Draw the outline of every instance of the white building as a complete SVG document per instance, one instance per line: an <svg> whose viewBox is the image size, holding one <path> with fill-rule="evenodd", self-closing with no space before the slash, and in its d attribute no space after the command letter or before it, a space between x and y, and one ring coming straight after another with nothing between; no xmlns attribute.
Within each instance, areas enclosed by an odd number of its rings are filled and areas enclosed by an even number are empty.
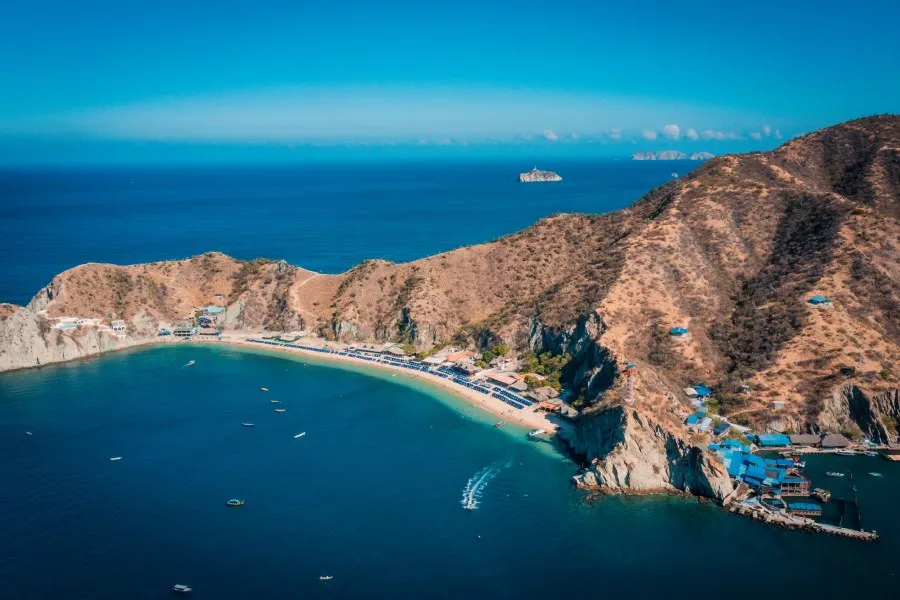
<svg viewBox="0 0 900 600"><path fill-rule="evenodd" d="M111 330L118 332L123 332L127 329L124 320L113 320L111 323Z"/></svg>

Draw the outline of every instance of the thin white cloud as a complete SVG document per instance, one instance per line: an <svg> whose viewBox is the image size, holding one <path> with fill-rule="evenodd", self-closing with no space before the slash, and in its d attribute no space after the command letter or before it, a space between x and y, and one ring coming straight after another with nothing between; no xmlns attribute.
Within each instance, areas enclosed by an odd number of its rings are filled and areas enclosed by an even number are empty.
<svg viewBox="0 0 900 600"><path fill-rule="evenodd" d="M692 128L690 128L686 131L685 135L688 139L693 140L697 140L699 136L696 130Z"/></svg>
<svg viewBox="0 0 900 600"><path fill-rule="evenodd" d="M548 128L544 130L543 135L546 139L552 142L556 142L559 138L557 134L551 129Z"/></svg>
<svg viewBox="0 0 900 600"><path fill-rule="evenodd" d="M662 131L664 136L669 139L674 140L680 139L681 135L680 127L676 124L669 124L664 126Z"/></svg>
<svg viewBox="0 0 900 600"><path fill-rule="evenodd" d="M656 140L658 136L658 133L654 130L643 130L642 134L641 134L644 139L649 140Z"/></svg>
<svg viewBox="0 0 900 600"><path fill-rule="evenodd" d="M706 129L699 134L701 138L709 140L716 140L720 141L725 140L735 140L740 139L740 134L733 132L725 132Z"/></svg>
<svg viewBox="0 0 900 600"><path fill-rule="evenodd" d="M772 131L772 129L770 125L763 125L762 127L762 131L763 135L767 136L771 135Z"/></svg>
<svg viewBox="0 0 900 600"><path fill-rule="evenodd" d="M763 135L761 132L752 132L748 134L751 138L758 141L762 139Z"/></svg>
<svg viewBox="0 0 900 600"><path fill-rule="evenodd" d="M622 137L622 133L620 128L612 128L609 132L609 138L617 141L621 139Z"/></svg>

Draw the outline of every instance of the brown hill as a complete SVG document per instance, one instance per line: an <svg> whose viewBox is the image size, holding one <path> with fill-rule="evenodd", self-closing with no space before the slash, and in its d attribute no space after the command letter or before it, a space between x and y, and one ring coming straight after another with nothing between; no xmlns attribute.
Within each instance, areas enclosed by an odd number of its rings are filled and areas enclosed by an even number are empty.
<svg viewBox="0 0 900 600"><path fill-rule="evenodd" d="M228 304L228 327L282 331L305 329L343 340L407 340L422 349L453 341L481 347L502 340L520 350L532 349L572 355L563 375L587 413L603 411L626 400L664 426L676 429L685 408L681 388L701 381L717 390L722 412L748 424L782 430L843 429L896 440L900 400L900 116L878 116L849 122L793 140L772 152L725 156L708 161L687 177L656 189L627 209L604 215L556 215L502 239L402 264L368 260L342 275L319 275L275 260L240 262L215 252L183 261L130 266L84 265L61 274L30 304L30 313L126 319L133 330L151 335L159 322L174 322L202 303ZM11 343L22 335L12 330L9 307L0 317L5 368L35 364ZM620 375L626 360L637 364L637 374L629 387ZM817 308L807 302L812 295L828 296L831 306ZM690 328L684 340L668 336L670 327Z"/></svg>

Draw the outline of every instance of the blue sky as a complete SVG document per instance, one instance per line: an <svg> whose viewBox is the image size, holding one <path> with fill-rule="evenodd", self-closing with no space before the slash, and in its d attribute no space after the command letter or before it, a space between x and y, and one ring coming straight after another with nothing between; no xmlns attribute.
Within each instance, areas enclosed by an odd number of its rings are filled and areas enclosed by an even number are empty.
<svg viewBox="0 0 900 600"><path fill-rule="evenodd" d="M0 4L0 162L148 161L166 158L335 156L374 152L413 155L567 154L625 156L636 150L678 149L719 153L772 147L792 136L855 117L900 110L900 92L895 35L900 13L897 2L622 2L589 1L428 3L419 1L315 2L260 0L252 3L160 0L153 2L51 0Z"/></svg>

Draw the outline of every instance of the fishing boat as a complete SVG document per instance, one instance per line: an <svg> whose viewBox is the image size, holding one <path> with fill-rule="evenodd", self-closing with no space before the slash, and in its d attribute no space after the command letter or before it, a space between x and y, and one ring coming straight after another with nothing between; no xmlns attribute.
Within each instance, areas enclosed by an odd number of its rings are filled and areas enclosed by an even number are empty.
<svg viewBox="0 0 900 600"><path fill-rule="evenodd" d="M878 455L876 452L872 451L866 451L864 454L869 457L877 457Z"/></svg>
<svg viewBox="0 0 900 600"><path fill-rule="evenodd" d="M243 422L241 423L242 427L254 427L255 425L253 423Z"/></svg>
<svg viewBox="0 0 900 600"><path fill-rule="evenodd" d="M195 364L195 360L191 360L184 366L191 366Z"/></svg>
<svg viewBox="0 0 900 600"><path fill-rule="evenodd" d="M273 404L278 404L281 402L278 400L270 400L270 403Z"/></svg>
<svg viewBox="0 0 900 600"><path fill-rule="evenodd" d="M302 432L293 436L295 440L296 439L300 438L306 435L306 432Z"/></svg>
<svg viewBox="0 0 900 600"><path fill-rule="evenodd" d="M826 475L832 477L844 477L844 473L838 472L828 471L830 472L826 472Z"/></svg>
<svg viewBox="0 0 900 600"><path fill-rule="evenodd" d="M883 477L883 474L882 474L878 472L869 472L869 475L875 477Z"/></svg>
<svg viewBox="0 0 900 600"><path fill-rule="evenodd" d="M836 454L844 456L854 456L856 453L850 450L844 449L840 449L842 450L838 450L834 453Z"/></svg>
<svg viewBox="0 0 900 600"><path fill-rule="evenodd" d="M118 461L122 459L121 455L116 457L112 457L108 460L113 461Z"/></svg>
<svg viewBox="0 0 900 600"><path fill-rule="evenodd" d="M332 580L333 578L333 576L320 576L319 579L323 581Z"/></svg>
<svg viewBox="0 0 900 600"><path fill-rule="evenodd" d="M275 408L275 412L280 413L286 412L286 409L280 408L276 409Z"/></svg>
<svg viewBox="0 0 900 600"><path fill-rule="evenodd" d="M261 387L260 390L264 392L268 392L269 390L269 389L265 387Z"/></svg>
<svg viewBox="0 0 900 600"><path fill-rule="evenodd" d="M242 499L234 499L234 498L227 501L226 500L226 505L234 507L239 507L244 505L245 503L246 502Z"/></svg>
<svg viewBox="0 0 900 600"><path fill-rule="evenodd" d="M182 584L175 584L171 589L172 592L180 594L186 594L192 592L192 588L186 585Z"/></svg>

